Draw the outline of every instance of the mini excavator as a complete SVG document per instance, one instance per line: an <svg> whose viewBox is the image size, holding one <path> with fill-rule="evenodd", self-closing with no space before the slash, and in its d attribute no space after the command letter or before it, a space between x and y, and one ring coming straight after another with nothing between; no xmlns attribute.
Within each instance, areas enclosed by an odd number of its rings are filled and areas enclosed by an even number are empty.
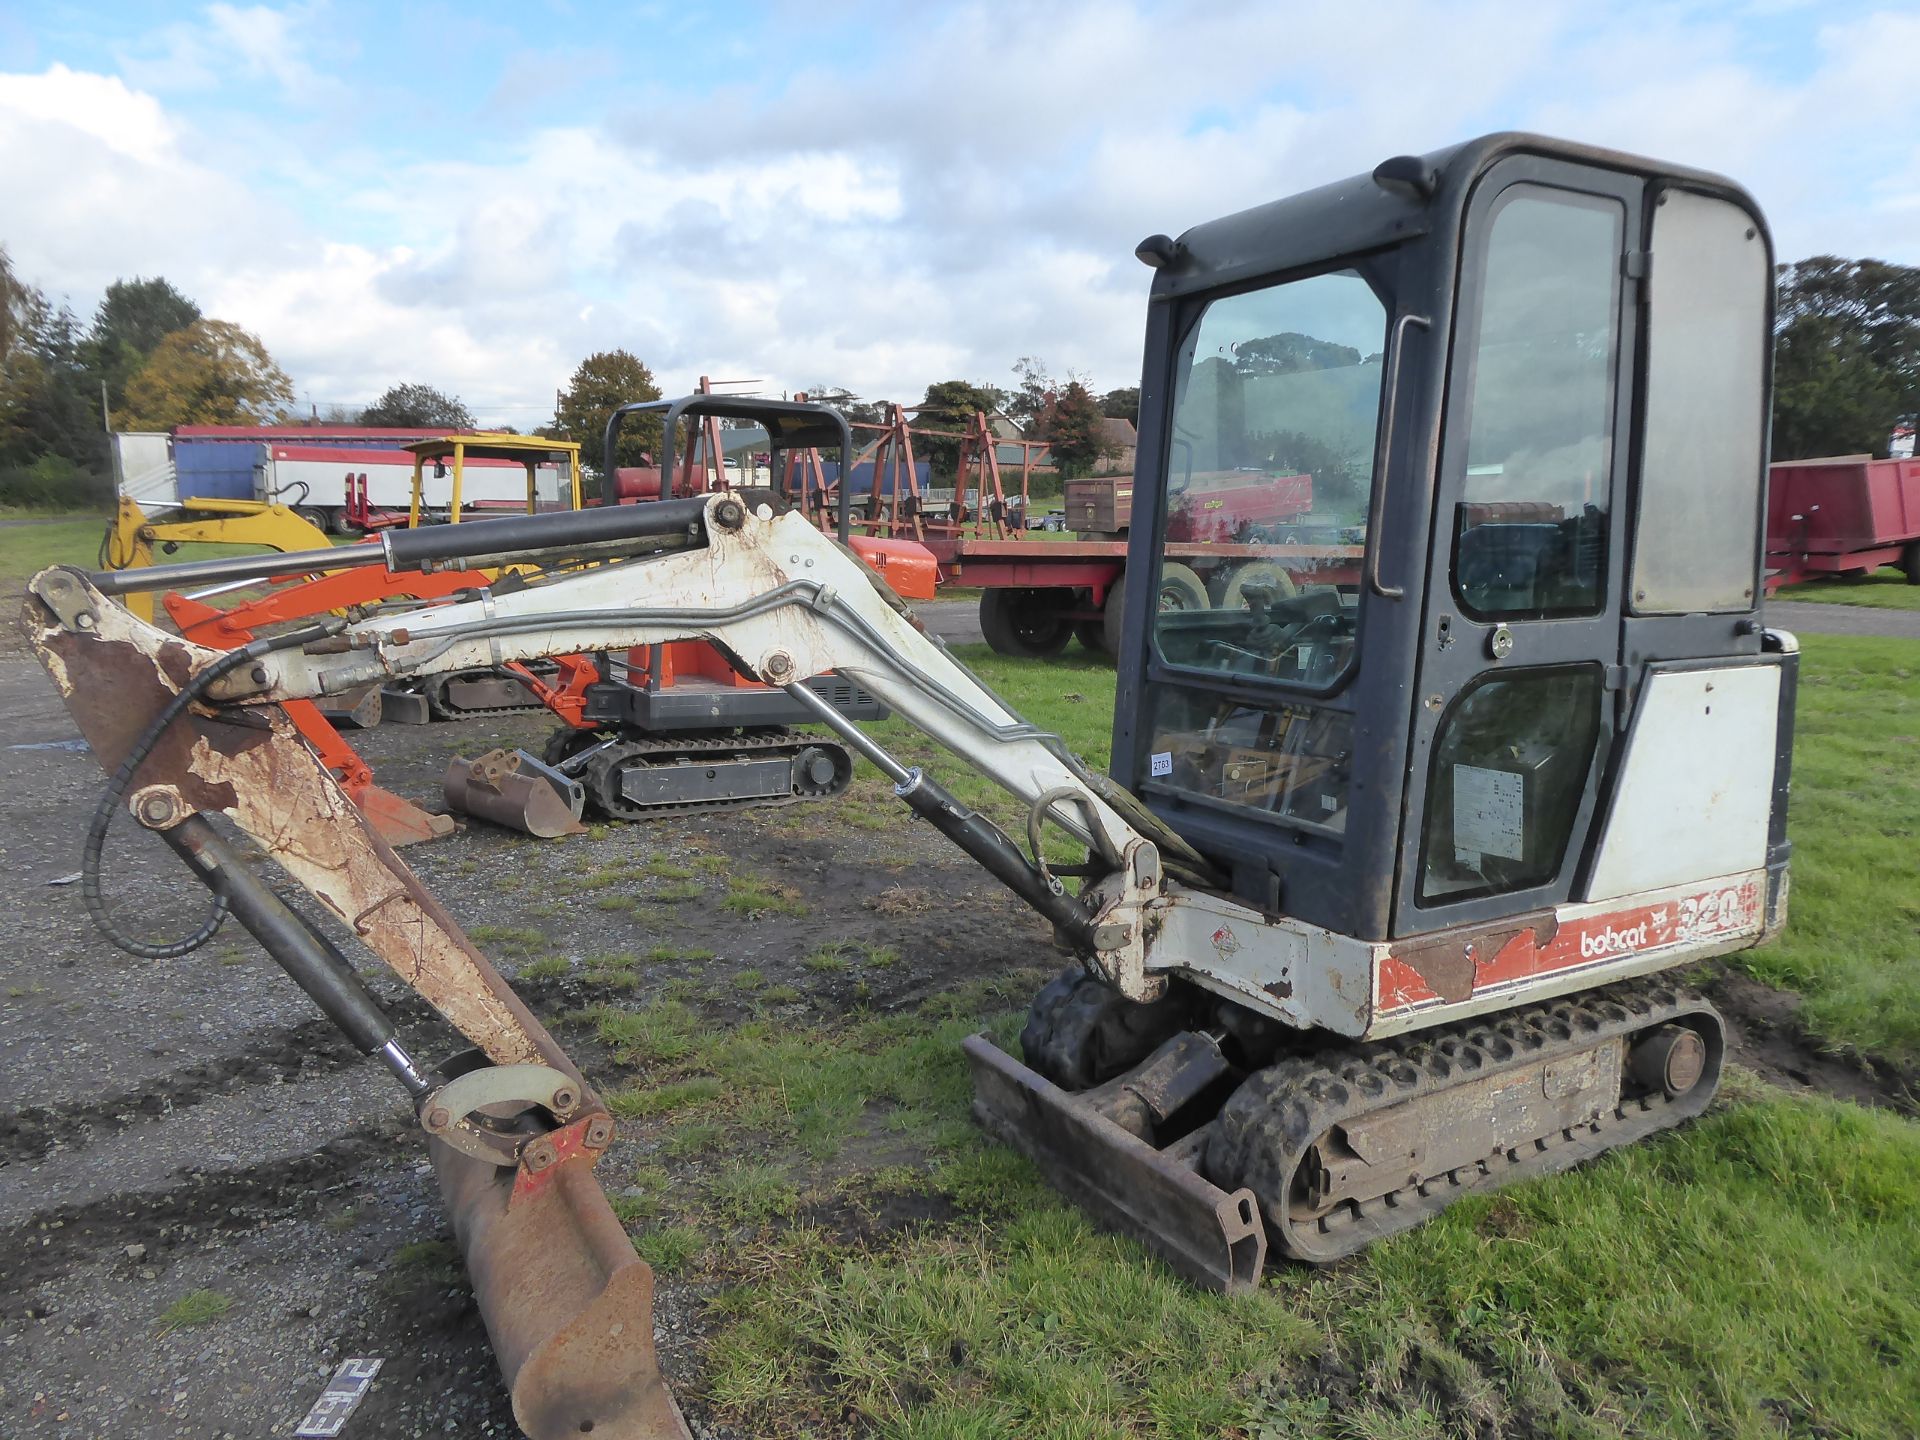
<svg viewBox="0 0 1920 1440"><path fill-rule="evenodd" d="M1748 195L1716 176L1538 137L1503 133L1141 244L1151 271L1130 566L1154 572L1167 534L1222 485L1310 474L1316 503L1367 537L1358 583L1291 594L1249 583L1235 605L1159 612L1152 584L1129 587L1109 774L1096 772L993 695L830 535L743 492L384 534L366 556L392 570L538 564L524 585L408 615L325 621L217 652L152 628L110 600L115 577L54 567L31 581L26 631L111 780L88 833L83 894L105 925L100 840L122 810L174 848L215 896L206 923L170 945L117 935L136 954L167 955L205 939L228 909L413 1100L521 1426L532 1436L685 1436L654 1357L650 1281L591 1174L615 1127L599 1094L303 745L281 706L386 679L695 638L787 696L893 781L900 800L1043 915L1075 964L1034 999L1017 1058L969 1040L977 1118L1106 1222L1139 1237L1194 1282L1229 1290L1258 1283L1268 1251L1325 1263L1421 1222L1460 1196L1566 1167L1700 1114L1720 1080L1724 1026L1674 970L1761 943L1785 924L1789 846L1785 828L1797 647L1758 613L1773 272L1766 227ZM475 1048L437 1066L413 1055L329 934L283 902L238 853L236 829L460 1030ZM835 669L1025 805L1027 835L1008 835L838 713L805 682ZM800 427L838 420L815 407L690 396L667 419L715 404ZM290 567L271 557L209 563L223 580ZM1082 865L1047 864L1050 829L1085 847Z"/></svg>

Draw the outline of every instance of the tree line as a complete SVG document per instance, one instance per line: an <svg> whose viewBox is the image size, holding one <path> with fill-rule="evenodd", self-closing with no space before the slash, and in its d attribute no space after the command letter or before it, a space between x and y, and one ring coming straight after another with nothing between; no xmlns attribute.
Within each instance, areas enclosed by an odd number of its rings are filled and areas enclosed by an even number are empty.
<svg viewBox="0 0 1920 1440"><path fill-rule="evenodd" d="M284 421L293 400L292 383L257 336L237 325L208 315L163 277L138 277L109 285L89 324L19 276L0 246L0 503L68 504L101 498L108 492L105 422L118 430L166 430L182 424L263 424ZM1895 429L1920 415L1920 267L1818 255L1777 269L1772 452L1777 460L1857 453L1886 454ZM1052 464L1061 476L1089 473L1117 457L1102 431L1105 418L1138 422L1139 390L1131 386L1096 394L1082 373L1053 374L1041 358L1024 355L1012 365L1009 385L954 379L932 382L912 410L915 425L935 430L962 430L976 411L1007 416L1028 439L1048 442ZM618 405L661 397L654 374L638 357L618 348L584 358L557 397L553 420L535 433L580 442L585 463L596 468L607 418ZM377 426L472 430L475 417L461 400L422 383L397 384L360 412L338 411L327 418ZM640 464L660 447L660 418L649 415L622 427L618 464ZM835 385L820 385L807 392L861 422L884 422L886 407ZM939 474L954 473L958 442L935 438L920 449Z"/></svg>
<svg viewBox="0 0 1920 1440"><path fill-rule="evenodd" d="M1784 460L1847 454L1886 456L1895 425L1912 423L1920 411L1920 267L1818 255L1777 269L1772 456Z"/></svg>
<svg viewBox="0 0 1920 1440"><path fill-rule="evenodd" d="M192 423L262 423L282 416L292 399L292 384L257 337L238 325L203 315L198 305L162 277L118 280L107 289L89 324L84 325L65 303L55 307L39 288L17 275L4 249L0 249L0 502L53 505L103 498L107 492L106 429L161 429Z"/></svg>

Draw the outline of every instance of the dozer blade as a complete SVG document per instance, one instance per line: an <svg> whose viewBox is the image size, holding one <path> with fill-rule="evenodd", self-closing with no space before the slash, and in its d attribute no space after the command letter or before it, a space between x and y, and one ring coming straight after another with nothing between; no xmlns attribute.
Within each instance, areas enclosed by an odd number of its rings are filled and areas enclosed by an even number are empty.
<svg viewBox="0 0 1920 1440"><path fill-rule="evenodd" d="M489 1338L508 1385L516 1421L531 1440L574 1440L586 1433L598 1440L690 1440L690 1432L659 1370L654 1340L652 1271L638 1256L591 1171L591 1157L577 1151L516 1184L516 1172L463 1154L435 1139L430 1151Z"/></svg>
<svg viewBox="0 0 1920 1440"><path fill-rule="evenodd" d="M1252 1191L1225 1192L1209 1182L1183 1156L1197 1156L1198 1146L1184 1145L1158 1150L998 1049L983 1035L962 1042L974 1083L973 1116L988 1132L1035 1161L1050 1182L1106 1224L1145 1243L1185 1277L1208 1288L1229 1292L1253 1289L1260 1281L1265 1259L1266 1236Z"/></svg>

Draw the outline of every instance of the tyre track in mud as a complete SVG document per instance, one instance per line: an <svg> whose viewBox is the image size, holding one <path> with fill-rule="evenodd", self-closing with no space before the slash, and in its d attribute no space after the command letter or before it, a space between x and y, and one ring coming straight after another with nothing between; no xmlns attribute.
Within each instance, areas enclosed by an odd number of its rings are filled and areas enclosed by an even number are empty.
<svg viewBox="0 0 1920 1440"><path fill-rule="evenodd" d="M101 1136L163 1119L174 1112L197 1105L239 1084L254 1085L295 1083L335 1071L361 1059L326 1020L316 1021L250 1036L244 1052L197 1062L106 1095L83 1101L65 1101L0 1113L0 1171L16 1162L41 1160L57 1147L90 1143Z"/></svg>
<svg viewBox="0 0 1920 1440"><path fill-rule="evenodd" d="M0 1231L0 1248L14 1259L0 1279L0 1319L36 1316L34 1302L25 1298L47 1281L62 1278L79 1262L93 1260L105 1249L143 1246L153 1269L164 1264L171 1251L194 1235L210 1232L242 1233L270 1221L314 1218L338 1203L342 1194L356 1187L355 1172L370 1160L390 1161L406 1126L397 1122L355 1127L309 1153L239 1170L182 1168L164 1189L112 1193L85 1202L42 1209Z"/></svg>

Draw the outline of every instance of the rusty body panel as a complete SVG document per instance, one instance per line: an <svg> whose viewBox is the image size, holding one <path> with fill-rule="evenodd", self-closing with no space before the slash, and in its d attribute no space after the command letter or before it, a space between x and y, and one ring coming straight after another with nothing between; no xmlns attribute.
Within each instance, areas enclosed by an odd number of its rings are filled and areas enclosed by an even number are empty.
<svg viewBox="0 0 1920 1440"><path fill-rule="evenodd" d="M496 1063L540 1062L577 1074L570 1061L385 840L379 837L305 744L278 705L187 716L161 739L134 779L137 787L165 786L188 813L221 813L238 826L399 975ZM221 653L172 639L150 651L140 642L153 633L116 605L101 604L93 633L77 633L57 624L38 600L27 601L27 634L96 756L109 770L120 763L143 728L195 671Z"/></svg>
<svg viewBox="0 0 1920 1440"><path fill-rule="evenodd" d="M224 815L485 1054L483 1093L505 1097L462 1115L476 1075L423 1075L398 1051L422 1123L428 1142L482 1313L510 1390L517 1420L534 1440L592 1432L625 1440L685 1440L689 1433L659 1372L653 1339L651 1270L638 1257L591 1170L614 1136L611 1116L577 1067L358 809L278 704L211 709L193 705L157 738L131 778L132 809L144 825L172 829L197 816ZM101 597L70 571L37 576L23 612L23 628L95 755L110 772L119 770L195 675L229 654L165 636Z"/></svg>

